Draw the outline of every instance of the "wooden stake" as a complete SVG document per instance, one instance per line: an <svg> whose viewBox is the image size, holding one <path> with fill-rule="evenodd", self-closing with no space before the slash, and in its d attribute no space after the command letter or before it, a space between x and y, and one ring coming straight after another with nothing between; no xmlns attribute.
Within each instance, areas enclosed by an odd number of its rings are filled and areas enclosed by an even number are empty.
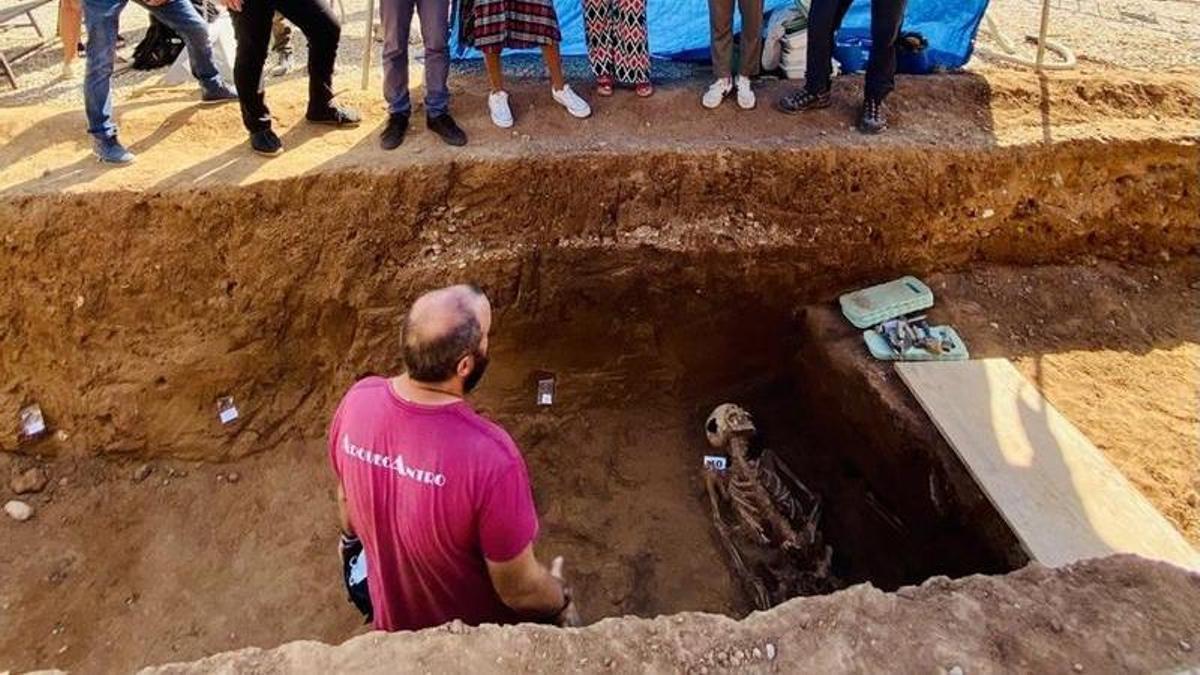
<svg viewBox="0 0 1200 675"><path fill-rule="evenodd" d="M367 90L369 83L372 50L374 49L374 37L373 33L375 13L375 4L374 0L367 0L366 25L366 43L363 55L362 69L361 90Z"/></svg>

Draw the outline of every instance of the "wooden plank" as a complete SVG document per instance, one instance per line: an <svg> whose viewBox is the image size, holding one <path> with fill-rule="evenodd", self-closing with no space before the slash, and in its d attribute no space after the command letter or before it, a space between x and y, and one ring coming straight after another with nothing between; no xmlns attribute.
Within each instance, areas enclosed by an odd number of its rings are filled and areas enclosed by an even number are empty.
<svg viewBox="0 0 1200 675"><path fill-rule="evenodd" d="M1200 555L1187 541L1069 420L1058 411L1005 358L958 362L896 363L898 373L1034 560L1053 567L1122 551L1200 571Z"/></svg>

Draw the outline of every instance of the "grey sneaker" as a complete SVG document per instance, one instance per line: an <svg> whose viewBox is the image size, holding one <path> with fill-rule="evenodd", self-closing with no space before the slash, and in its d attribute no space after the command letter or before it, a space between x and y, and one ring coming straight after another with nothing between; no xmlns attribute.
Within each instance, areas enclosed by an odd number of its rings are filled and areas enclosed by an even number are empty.
<svg viewBox="0 0 1200 675"><path fill-rule="evenodd" d="M214 105L237 100L238 96L237 91L229 85L223 82L219 83L211 87L205 89L202 93L201 103L204 105Z"/></svg>
<svg viewBox="0 0 1200 675"><path fill-rule="evenodd" d="M273 77L280 77L285 76L292 71L295 66L292 54L288 53L281 53L278 57L275 65L271 69L269 74Z"/></svg>
<svg viewBox="0 0 1200 675"><path fill-rule="evenodd" d="M119 165L126 165L132 163L135 159L135 155L123 146L118 140L116 136L112 136L104 138L96 138L94 141L94 151L99 161L105 163Z"/></svg>

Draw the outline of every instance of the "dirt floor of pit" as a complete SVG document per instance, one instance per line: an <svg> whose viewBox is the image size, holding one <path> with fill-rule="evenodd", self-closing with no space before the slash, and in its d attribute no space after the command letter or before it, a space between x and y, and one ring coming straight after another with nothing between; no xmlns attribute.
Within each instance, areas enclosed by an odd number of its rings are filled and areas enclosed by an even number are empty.
<svg viewBox="0 0 1200 675"><path fill-rule="evenodd" d="M188 659L246 646L269 647L301 637L336 643L361 630L338 585L331 491L322 443L308 440L224 465L161 460L144 482L130 478L138 462L0 455L0 476L39 464L51 477L46 491L30 500L38 514L26 524L0 518L0 538L17 544L0 550L0 652L7 667L67 667L97 672ZM563 307L556 334L502 317L498 320L493 370L481 392L481 407L509 427L529 458L544 527L541 554L566 554L589 619L634 612L644 616L688 610L739 613L746 610L710 537L696 467L704 446L698 424L713 404L731 397L761 411L764 390L795 344L764 335L793 335L798 317L784 314L736 324L757 327L739 335L729 324L688 326L700 339L663 338L647 323L613 318L609 331ZM976 354L1011 358L1193 542L1197 542L1197 389L1200 325L1184 308L1199 306L1200 262L1189 259L1151 267L1107 263L1039 268L989 267L930 277L944 317L955 321ZM541 368L559 375L558 406L539 410L533 404L533 376ZM762 422L793 453L809 450L782 416L771 411ZM1030 628L1016 619L995 629L1015 636ZM1070 302L1070 288L1088 287L1089 303ZM857 506L827 493L830 508ZM732 361L739 344L746 362ZM828 492L839 482L813 486ZM553 344L574 345L555 354ZM746 353L747 343L765 347Z"/></svg>

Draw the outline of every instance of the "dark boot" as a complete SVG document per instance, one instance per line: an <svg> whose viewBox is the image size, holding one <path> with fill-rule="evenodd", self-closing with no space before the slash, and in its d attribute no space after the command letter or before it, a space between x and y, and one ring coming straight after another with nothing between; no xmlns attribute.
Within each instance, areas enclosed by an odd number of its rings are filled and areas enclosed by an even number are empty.
<svg viewBox="0 0 1200 675"><path fill-rule="evenodd" d="M317 111L310 111L306 116L307 120L314 123L346 128L352 128L358 126L361 121L361 116L357 111L351 108L334 105L330 105L325 109Z"/></svg>
<svg viewBox="0 0 1200 675"><path fill-rule="evenodd" d="M812 92L805 89L801 89L780 99L776 106L779 111L788 114L796 114L807 111L830 107L831 103L831 95L828 89L821 92Z"/></svg>
<svg viewBox="0 0 1200 675"><path fill-rule="evenodd" d="M250 144L254 152L261 155L271 157L278 155L282 152L283 146L281 139L269 128L250 134Z"/></svg>
<svg viewBox="0 0 1200 675"><path fill-rule="evenodd" d="M392 150L400 146L404 141L409 125L409 114L406 113L390 114L387 124L381 135L380 140L381 147L385 150Z"/></svg>
<svg viewBox="0 0 1200 675"><path fill-rule="evenodd" d="M882 100L868 98L864 100L859 116L857 127L860 132L868 134L877 134L883 131L887 128L887 121Z"/></svg>
<svg viewBox="0 0 1200 675"><path fill-rule="evenodd" d="M427 117L427 127L441 138L447 144L453 146L464 146L467 142L467 137L465 133L456 123L449 113L445 113L434 117Z"/></svg>

